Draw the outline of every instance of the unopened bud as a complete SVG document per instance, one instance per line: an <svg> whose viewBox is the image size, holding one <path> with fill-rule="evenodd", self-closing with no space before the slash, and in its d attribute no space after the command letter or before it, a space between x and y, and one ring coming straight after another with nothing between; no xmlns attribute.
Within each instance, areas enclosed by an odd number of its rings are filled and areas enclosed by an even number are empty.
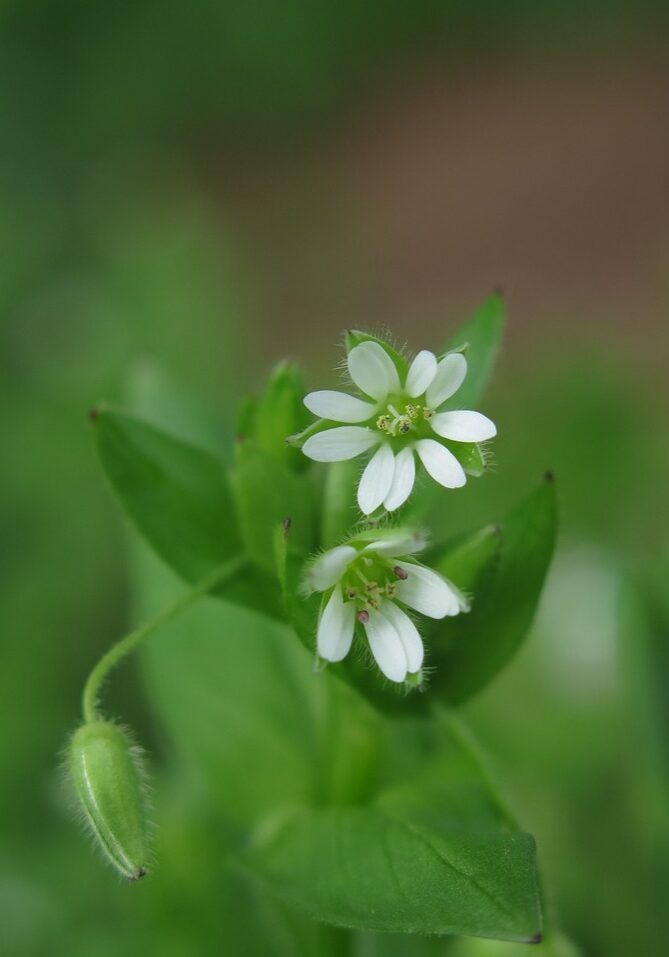
<svg viewBox="0 0 669 957"><path fill-rule="evenodd" d="M75 732L70 745L68 763L71 778L87 824L108 860L128 880L137 880L146 874L148 851L147 823L142 773L138 751L121 728L105 720L85 724Z"/></svg>

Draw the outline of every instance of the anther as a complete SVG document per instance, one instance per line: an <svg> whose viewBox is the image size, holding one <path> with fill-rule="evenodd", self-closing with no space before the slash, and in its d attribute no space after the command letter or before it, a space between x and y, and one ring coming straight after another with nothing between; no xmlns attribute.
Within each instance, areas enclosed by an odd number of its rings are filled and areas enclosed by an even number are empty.
<svg viewBox="0 0 669 957"><path fill-rule="evenodd" d="M382 431L387 432L389 431L391 421L389 415L384 414L379 416L376 422L377 428Z"/></svg>
<svg viewBox="0 0 669 957"><path fill-rule="evenodd" d="M406 414L410 419L415 420L418 416L420 411L420 407L413 403L411 403L406 406Z"/></svg>
<svg viewBox="0 0 669 957"><path fill-rule="evenodd" d="M411 421L408 416L404 416L399 419L398 425L398 429L401 434L407 434L411 429Z"/></svg>
<svg viewBox="0 0 669 957"><path fill-rule="evenodd" d="M429 421L433 416L434 414L433 410L425 406L422 410L424 419Z"/></svg>
<svg viewBox="0 0 669 957"><path fill-rule="evenodd" d="M394 574L400 579L404 581L408 578L408 572L403 568L399 566L395 566L393 569Z"/></svg>
<svg viewBox="0 0 669 957"><path fill-rule="evenodd" d="M396 594L396 584L391 582L386 585L386 595L390 598L394 598Z"/></svg>
<svg viewBox="0 0 669 957"><path fill-rule="evenodd" d="M358 590L352 587L347 590L347 597L351 600L355 599L356 598L358 594Z"/></svg>
<svg viewBox="0 0 669 957"><path fill-rule="evenodd" d="M363 624L366 624L369 620L369 613L365 610L361 610L357 615L357 620Z"/></svg>

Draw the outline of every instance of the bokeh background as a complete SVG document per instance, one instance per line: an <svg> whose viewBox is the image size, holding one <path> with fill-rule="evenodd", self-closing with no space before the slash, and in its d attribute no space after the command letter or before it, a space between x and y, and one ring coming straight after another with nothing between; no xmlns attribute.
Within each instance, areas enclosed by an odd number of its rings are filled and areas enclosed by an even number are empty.
<svg viewBox="0 0 669 957"><path fill-rule="evenodd" d="M667 542L669 293L669 11L661 0L585 0L561 3L436 0L204 2L188 8L171 0L97 4L78 0L6 0L0 12L0 417L3 453L0 475L2 658L0 669L0 952L8 957L243 953L243 944L227 944L220 894L209 880L207 828L193 823L177 799L158 813L169 843L165 866L139 888L128 888L100 863L72 823L60 788L59 753L77 722L80 686L95 658L133 622L127 535L95 458L85 413L101 398L123 400L129 376L160 367L229 431L240 395L259 387L273 362L288 354L305 363L310 387L334 381L342 328L389 329L400 343L437 349L493 287L503 287L509 310L509 335L486 407L500 424L496 473L468 487L448 529L495 517L550 466L559 480L562 526L559 549L532 638L508 670L466 709L525 825L536 834L553 903L566 931L590 957L661 955L668 939L669 567ZM172 752L134 662L116 676L110 698L170 775Z"/></svg>

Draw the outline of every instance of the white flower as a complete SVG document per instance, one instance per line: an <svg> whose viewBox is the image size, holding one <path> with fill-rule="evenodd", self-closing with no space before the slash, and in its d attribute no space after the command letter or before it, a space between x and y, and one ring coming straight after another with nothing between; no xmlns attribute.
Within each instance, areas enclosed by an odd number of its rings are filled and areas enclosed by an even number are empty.
<svg viewBox="0 0 669 957"><path fill-rule="evenodd" d="M357 626L361 626L373 656L382 673L391 681L400 683L421 670L424 654L422 639L405 606L433 619L456 615L469 607L465 596L450 582L434 571L407 558L425 546L424 537L415 532L398 530L369 541L371 533L364 533L348 543L324 552L309 566L305 581L305 590L325 593L317 630L317 650L320 658L330 662L340 662L350 651Z"/></svg>
<svg viewBox="0 0 669 957"><path fill-rule="evenodd" d="M496 427L490 419L478 412L461 410L444 411L442 407L458 390L466 376L468 362L460 352L449 353L439 360L431 351L423 350L414 358L402 383L394 360L379 341L365 340L350 350L347 361L350 377L366 398L359 398L342 392L325 390L309 393L304 400L306 407L322 420L345 424L325 428L310 435L301 447L305 455L318 462L332 462L349 459L373 449L373 454L362 475L358 489L358 503L363 514L370 514L382 505L388 513L396 510L408 499L415 481L415 454L432 478L446 488L458 488L466 483L465 469L447 443L481 443L496 436Z"/></svg>

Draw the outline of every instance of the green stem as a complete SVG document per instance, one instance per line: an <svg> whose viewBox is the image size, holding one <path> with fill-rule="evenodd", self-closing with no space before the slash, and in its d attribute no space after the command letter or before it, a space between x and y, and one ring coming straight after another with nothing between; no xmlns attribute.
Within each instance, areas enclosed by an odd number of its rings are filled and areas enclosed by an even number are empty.
<svg viewBox="0 0 669 957"><path fill-rule="evenodd" d="M170 605L148 622L128 634L107 651L93 669L85 684L82 697L82 706L84 721L88 723L98 720L99 714L97 705L99 690L108 673L149 636L160 627L175 617L214 588L234 576L246 562L246 557L239 556L215 568L197 584L180 596Z"/></svg>

